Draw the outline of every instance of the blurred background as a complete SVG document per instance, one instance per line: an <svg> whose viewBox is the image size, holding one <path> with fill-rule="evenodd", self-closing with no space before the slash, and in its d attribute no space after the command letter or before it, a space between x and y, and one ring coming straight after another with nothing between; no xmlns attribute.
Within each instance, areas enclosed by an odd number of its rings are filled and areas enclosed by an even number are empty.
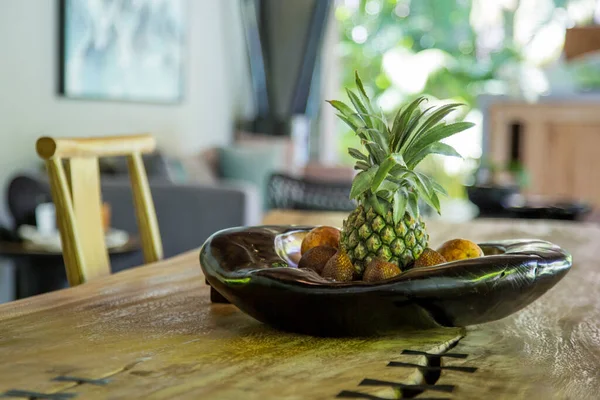
<svg viewBox="0 0 600 400"><path fill-rule="evenodd" d="M26 297L62 285L60 257L53 257L55 268L17 273L11 266L17 261L32 268L33 253L16 254L9 245L25 241L22 227L39 225L39 205L51 203L46 174L35 152L35 139L44 135L85 137L149 132L158 139L159 151L145 160L167 257L198 247L211 233L227 227L259 224L272 209L348 212L355 205L347 199L354 172L346 147L359 145L352 132L338 119L326 99L347 100L344 87L353 87L354 72L359 72L368 94L390 119L400 106L420 95L427 95L430 104L458 100L466 105L454 118L476 122L474 128L448 139L464 159L430 157L420 167L448 189L449 197L442 203L442 216L428 215L457 222L482 217L554 218L592 221L600 201L600 187L596 185L600 162L594 151L600 147L600 26L600 2L593 0L57 0L8 0L0 2L0 181L3 195L0 201L0 253L9 261L0 278L2 298ZM137 233L127 186L127 170L123 160L106 159L100 163L108 225L133 235ZM131 251L112 260L115 271L141 263L140 251Z"/></svg>

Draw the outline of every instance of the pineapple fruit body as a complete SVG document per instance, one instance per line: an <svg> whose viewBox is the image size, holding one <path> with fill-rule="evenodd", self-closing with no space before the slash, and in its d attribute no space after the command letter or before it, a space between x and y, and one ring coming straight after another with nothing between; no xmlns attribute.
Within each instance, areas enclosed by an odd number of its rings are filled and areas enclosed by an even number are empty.
<svg viewBox="0 0 600 400"><path fill-rule="evenodd" d="M425 223L420 216L416 219L405 213L403 218L395 225L393 221L391 210L384 215L380 215L371 207L367 208L360 204L344 222L341 237L341 244L355 267L358 276L362 276L366 265L375 258L397 264L401 270L405 270L409 264L419 257L428 244L429 237L426 231Z"/></svg>

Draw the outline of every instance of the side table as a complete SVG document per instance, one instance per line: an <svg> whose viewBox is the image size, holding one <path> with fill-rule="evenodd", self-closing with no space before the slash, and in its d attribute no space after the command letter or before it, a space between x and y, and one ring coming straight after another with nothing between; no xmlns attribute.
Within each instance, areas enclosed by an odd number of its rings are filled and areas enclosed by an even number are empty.
<svg viewBox="0 0 600 400"><path fill-rule="evenodd" d="M0 241L0 258L5 258L14 261L14 299L20 299L68 287L64 263L61 252L53 251L29 242L16 242ZM118 256L135 252L142 248L138 237L132 236L127 243L122 246L109 249L110 260ZM3 274L6 278L12 274Z"/></svg>

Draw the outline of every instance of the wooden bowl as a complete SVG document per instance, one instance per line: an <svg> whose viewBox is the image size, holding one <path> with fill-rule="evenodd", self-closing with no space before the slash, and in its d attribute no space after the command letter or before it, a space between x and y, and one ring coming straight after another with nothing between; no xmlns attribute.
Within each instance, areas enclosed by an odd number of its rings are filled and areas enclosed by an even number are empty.
<svg viewBox="0 0 600 400"><path fill-rule="evenodd" d="M284 330L320 336L352 336L375 335L416 328L465 326L496 320L507 316L530 304L558 282L568 271L572 265L571 257L566 251L548 242L537 240L514 240L479 244L486 256L478 258L451 262L431 267L411 269L389 280L371 283L360 281L341 283L326 280L310 269L297 269L302 239L313 226L259 226L246 228L231 228L216 233L207 240L200 252L200 262L207 280L214 289L247 314L265 323Z"/></svg>

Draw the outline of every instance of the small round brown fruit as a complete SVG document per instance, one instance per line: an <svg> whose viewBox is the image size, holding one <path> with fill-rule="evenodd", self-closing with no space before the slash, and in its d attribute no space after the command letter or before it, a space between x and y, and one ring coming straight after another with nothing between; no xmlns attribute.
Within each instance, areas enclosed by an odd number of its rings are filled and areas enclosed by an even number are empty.
<svg viewBox="0 0 600 400"><path fill-rule="evenodd" d="M441 264L448 262L440 253L430 248L425 248L419 257L415 262L413 267L416 268L426 267L433 266Z"/></svg>
<svg viewBox="0 0 600 400"><path fill-rule="evenodd" d="M347 282L352 281L355 273L355 269L350 260L347 254L341 249L339 249L334 256L329 259L324 268L322 272L322 277L332 279L339 282Z"/></svg>
<svg viewBox="0 0 600 400"><path fill-rule="evenodd" d="M340 230L334 227L326 226L321 226L313 229L306 235L302 242L301 247L301 254L303 255L312 248L320 246L328 246L336 248L339 248L340 238Z"/></svg>
<svg viewBox="0 0 600 400"><path fill-rule="evenodd" d="M310 269L320 274L321 274L326 264L336 253L338 249L328 246L319 246L310 249L303 255L298 264L298 268L303 268Z"/></svg>
<svg viewBox="0 0 600 400"><path fill-rule="evenodd" d="M401 270L396 264L389 262L384 261L378 258L376 258L369 263L368 262L365 272L363 276L363 280L369 282L375 282L392 278L400 274Z"/></svg>
<svg viewBox="0 0 600 400"><path fill-rule="evenodd" d="M446 242L437 250L448 262L458 260L473 258L482 257L484 254L481 248L475 243L471 241L464 239L454 239Z"/></svg>

